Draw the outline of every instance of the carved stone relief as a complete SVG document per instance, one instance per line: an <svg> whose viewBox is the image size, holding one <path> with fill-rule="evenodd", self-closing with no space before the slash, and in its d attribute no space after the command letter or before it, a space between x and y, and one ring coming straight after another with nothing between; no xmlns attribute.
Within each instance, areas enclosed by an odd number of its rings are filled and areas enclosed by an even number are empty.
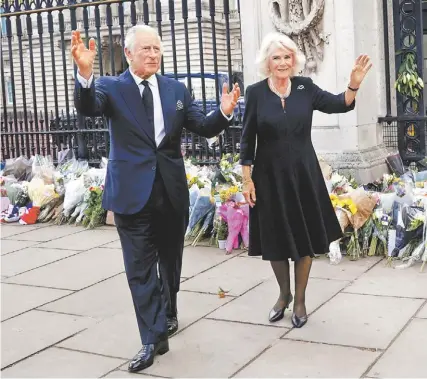
<svg viewBox="0 0 427 379"><path fill-rule="evenodd" d="M299 48L304 54L307 60L306 69L309 72L316 72L318 61L323 60L323 44L327 42L327 37L320 32L320 24L323 15L325 0L269 0L269 7L270 17L275 28L279 31L292 38Z"/></svg>

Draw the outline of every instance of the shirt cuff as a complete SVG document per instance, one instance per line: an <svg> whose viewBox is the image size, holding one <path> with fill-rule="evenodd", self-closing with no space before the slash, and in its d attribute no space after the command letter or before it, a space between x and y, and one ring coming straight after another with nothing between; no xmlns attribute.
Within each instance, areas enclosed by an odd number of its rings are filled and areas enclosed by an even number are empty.
<svg viewBox="0 0 427 379"><path fill-rule="evenodd" d="M77 79L82 87L85 88L90 88L91 85L93 80L94 75L92 74L90 78L88 80L84 78L77 72Z"/></svg>
<svg viewBox="0 0 427 379"><path fill-rule="evenodd" d="M220 109L223 116L229 121L231 121L234 116L234 112L229 116L225 115L225 114L222 109L220 105Z"/></svg>

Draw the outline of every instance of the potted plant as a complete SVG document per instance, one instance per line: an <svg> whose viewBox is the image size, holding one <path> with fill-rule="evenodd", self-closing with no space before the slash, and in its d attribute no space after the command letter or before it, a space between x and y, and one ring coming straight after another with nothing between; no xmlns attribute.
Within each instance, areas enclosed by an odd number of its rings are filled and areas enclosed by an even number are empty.
<svg viewBox="0 0 427 379"><path fill-rule="evenodd" d="M223 250L225 250L227 237L228 237L228 227L227 223L223 220L221 220L218 227L217 235L218 243L218 247Z"/></svg>

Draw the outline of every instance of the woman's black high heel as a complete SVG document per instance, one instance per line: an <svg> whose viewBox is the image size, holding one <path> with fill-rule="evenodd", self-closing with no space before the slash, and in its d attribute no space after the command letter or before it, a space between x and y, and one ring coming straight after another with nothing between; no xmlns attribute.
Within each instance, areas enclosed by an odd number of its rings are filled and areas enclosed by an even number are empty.
<svg viewBox="0 0 427 379"><path fill-rule="evenodd" d="M296 316L296 315L294 312L292 315L291 321L292 319L292 323L296 328L300 328L302 327L307 323L308 319L307 315L300 317Z"/></svg>
<svg viewBox="0 0 427 379"><path fill-rule="evenodd" d="M272 322L276 322L280 320L284 317L284 313L286 308L289 308L289 306L293 299L293 297L291 293L289 293L288 297L288 301L286 305L282 308L278 310L272 309L269 314L269 321Z"/></svg>

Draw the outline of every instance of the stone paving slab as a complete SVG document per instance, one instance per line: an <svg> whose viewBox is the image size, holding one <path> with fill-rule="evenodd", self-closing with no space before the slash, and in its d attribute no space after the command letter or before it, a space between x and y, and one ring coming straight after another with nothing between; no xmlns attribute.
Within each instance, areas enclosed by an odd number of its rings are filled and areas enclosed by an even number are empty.
<svg viewBox="0 0 427 379"><path fill-rule="evenodd" d="M99 319L104 319L129 309L133 309L133 304L125 273L123 273L103 281L64 298L50 303L40 308L41 310L45 310L57 312L91 317Z"/></svg>
<svg viewBox="0 0 427 379"><path fill-rule="evenodd" d="M0 242L0 246L1 254L2 255L8 254L12 252L18 251L25 248L33 246L39 244L39 242L31 241L10 240L6 239L2 239Z"/></svg>
<svg viewBox="0 0 427 379"><path fill-rule="evenodd" d="M427 320L421 319L414 319L394 342L368 373L368 376L374 378L427 378Z"/></svg>
<svg viewBox="0 0 427 379"><path fill-rule="evenodd" d="M72 293L71 291L59 290L55 289L34 287L12 284L1 283L1 319L2 321L35 308L39 306Z"/></svg>
<svg viewBox="0 0 427 379"><path fill-rule="evenodd" d="M75 316L63 315L33 310L24 314L2 322L2 354L1 367L3 368L50 346L88 327L94 323L92 319ZM7 344L3 343L7 340Z"/></svg>
<svg viewBox="0 0 427 379"><path fill-rule="evenodd" d="M182 277L190 278L200 273L233 257L233 255L226 255L223 250L209 248L205 247L198 246L194 247L187 247L183 254Z"/></svg>
<svg viewBox="0 0 427 379"><path fill-rule="evenodd" d="M109 248L122 249L120 240L115 240L115 241L107 243L108 244L102 245L102 247Z"/></svg>
<svg viewBox="0 0 427 379"><path fill-rule="evenodd" d="M394 269L387 267L383 261L364 275L356 280L352 285L345 290L346 292L366 294L392 296L418 298L427 298L427 272L421 273L419 264L406 269Z"/></svg>
<svg viewBox="0 0 427 379"><path fill-rule="evenodd" d="M268 322L268 315L278 296L279 292L278 286L275 278L271 278L242 296L233 300L210 315L209 318L244 322L291 328L292 327L290 310L286 311L284 319L274 323ZM341 281L334 281L322 279L310 279L307 290L307 312L310 313L327 301L344 287L349 282ZM294 295L294 284L292 280L291 290ZM290 307L292 310L293 303Z"/></svg>
<svg viewBox="0 0 427 379"><path fill-rule="evenodd" d="M426 303L421 310L417 313L416 317L418 318L422 318L427 319L427 301Z"/></svg>
<svg viewBox="0 0 427 379"><path fill-rule="evenodd" d="M25 233L22 233L11 236L7 238L13 240L29 241L44 242L63 237L65 236L77 234L85 230L82 226L66 225L49 225L48 227L40 228L33 229Z"/></svg>
<svg viewBox="0 0 427 379"><path fill-rule="evenodd" d="M97 325L61 343L60 346L72 349L110 356L130 359L141 349L141 343L136 320L133 308L129 309L124 309L122 313L116 315L101 322ZM184 332L183 329L224 304L230 299L221 299L217 296L202 294L185 292L181 291L178 296L179 318L179 323L180 331L177 335Z"/></svg>
<svg viewBox="0 0 427 379"><path fill-rule="evenodd" d="M404 326L422 305L423 301L414 299L340 293L310 316L307 324L302 329L294 329L284 338L366 348L385 349Z"/></svg>
<svg viewBox="0 0 427 379"><path fill-rule="evenodd" d="M322 255L320 258L314 259L310 275L311 278L318 278L338 280L352 281L367 271L382 259L378 257L370 257L362 258L356 261L351 261L346 257L344 256L341 262L337 265L331 265L329 259Z"/></svg>
<svg viewBox="0 0 427 379"><path fill-rule="evenodd" d="M368 368L374 361L378 357L379 353L355 348L286 340L276 342L272 347L262 354L254 361L236 375L237 378L256 378L269 377L292 378L359 378Z"/></svg>
<svg viewBox="0 0 427 379"><path fill-rule="evenodd" d="M33 356L20 363L5 370L1 373L3 378L97 378L122 365L124 361L119 359L72 351L52 347Z"/></svg>
<svg viewBox="0 0 427 379"><path fill-rule="evenodd" d="M29 247L4 256L1 259L1 272L2 276L9 277L16 275L59 260L78 253L80 251L67 250L51 249L36 247Z"/></svg>
<svg viewBox="0 0 427 379"><path fill-rule="evenodd" d="M262 260L262 256L249 256L247 250L243 251L237 256L245 258L258 259ZM234 255L234 252L233 253Z"/></svg>
<svg viewBox="0 0 427 379"><path fill-rule="evenodd" d="M44 224L32 226L1 225L3 275L31 267L32 271L19 274L2 282L2 319L8 319L2 322L2 366L21 360L1 373L13 376L55 376L94 377L99 376L112 377L228 377L238 372L239 377L272 377L276 376L311 377L359 377L378 359L368 376L391 377L401 369L403 377L418 376L418 363L425 361L424 356L411 360L411 351L421 352L425 340L414 337L422 334L425 327L413 326L427 319L427 304L423 293L425 276L418 276L419 264L411 273L385 268L385 262L376 257L351 262L345 256L339 265L333 267L325 257L315 259L307 294L307 309L311 314L308 324L300 330L289 330L291 312L287 311L284 321L273 326L268 323L268 312L277 297L278 289L269 263L238 250L227 256L224 251L204 246L185 247L181 291L179 295L179 310L180 330L171 340L171 352L157 359L153 367L138 374L127 373L127 362L141 347L137 325L124 271L119 238L114 227L75 231L75 227L64 226L56 227ZM41 249L62 250L64 254L79 253L38 267L37 257L24 253ZM230 291L231 296L221 299L217 296L219 286ZM25 285L12 284L14 280L22 281ZM414 367L406 371L407 361ZM394 369L398 362L402 367Z"/></svg>
<svg viewBox="0 0 427 379"><path fill-rule="evenodd" d="M119 237L116 230L107 230L99 229L101 230L94 229L96 230L85 230L78 233L69 235L46 242L40 245L40 247L53 248L67 249L76 250L88 250L108 243L119 239Z"/></svg>
<svg viewBox="0 0 427 379"><path fill-rule="evenodd" d="M264 281L273 275L270 264L255 259L235 257L186 281L181 285L181 289L199 292L217 294L220 287L226 291L230 291L228 295L238 296Z"/></svg>
<svg viewBox="0 0 427 379"><path fill-rule="evenodd" d="M93 284L118 274L124 271L123 261L121 251L114 249L96 248L82 254L78 254L25 273L5 280L10 283L16 283L54 288L73 290L79 290Z"/></svg>
<svg viewBox="0 0 427 379"><path fill-rule="evenodd" d="M126 371L122 370L115 370L108 374L109 375L104 376L104 378L136 378L140 379L153 378L159 378L159 376L152 376L145 374L141 372L137 373L130 373Z"/></svg>
<svg viewBox="0 0 427 379"><path fill-rule="evenodd" d="M100 322L96 325L58 344L59 347L91 353L114 357L127 360L132 358L141 348L141 343L139 335L137 323L133 309L126 309L119 313Z"/></svg>
<svg viewBox="0 0 427 379"><path fill-rule="evenodd" d="M31 231L50 226L47 224L23 225L17 224L18 223L11 224L7 224L1 223L0 226L0 234L2 239L15 235L19 235L22 236L26 233Z"/></svg>
<svg viewBox="0 0 427 379"><path fill-rule="evenodd" d="M172 377L229 377L269 346L276 341L282 332L281 328L273 328L269 327L202 319L170 340L170 351L166 354L155 359L155 365L144 371L148 374Z"/></svg>

